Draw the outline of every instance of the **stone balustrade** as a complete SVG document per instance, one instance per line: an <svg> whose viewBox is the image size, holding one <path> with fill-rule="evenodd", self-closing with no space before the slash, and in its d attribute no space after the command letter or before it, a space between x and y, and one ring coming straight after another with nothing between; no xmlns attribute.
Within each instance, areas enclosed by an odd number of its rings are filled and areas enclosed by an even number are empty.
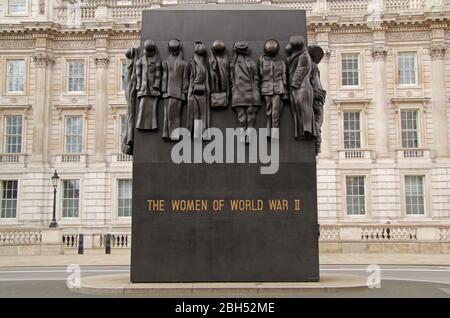
<svg viewBox="0 0 450 318"><path fill-rule="evenodd" d="M36 228L4 227L6 228L0 228L0 256L27 255L55 255L64 253L60 238L60 229Z"/></svg>
<svg viewBox="0 0 450 318"><path fill-rule="evenodd" d="M333 224L322 224L320 228L320 251L323 253L404 253L413 254L417 253L428 254L450 253L450 226L431 224L370 224L365 225L357 224L347 224L343 225Z"/></svg>
<svg viewBox="0 0 450 318"><path fill-rule="evenodd" d="M438 224L348 224L321 224L320 229L320 244L321 252L356 253L450 253L450 226ZM31 255L68 254L76 253L78 247L80 230L68 227L52 229L11 228L0 229L0 255ZM104 253L106 238L107 233L111 234L111 249L129 249L131 245L131 232L125 232L96 232L94 233L84 233L84 249Z"/></svg>
<svg viewBox="0 0 450 318"><path fill-rule="evenodd" d="M17 165L18 164L25 165L27 160L27 154L19 153L0 153L0 163L5 164L13 164Z"/></svg>
<svg viewBox="0 0 450 318"><path fill-rule="evenodd" d="M78 3L66 0L62 0L60 7L55 8L56 16L60 23L67 24L80 22L97 21L102 19L127 20L135 20L140 21L143 10L147 9L180 4L249 4L270 4L276 6L293 8L306 10L309 16L319 16L349 14L360 14L371 13L375 11L379 12L394 13L399 12L424 11L430 9L431 4L427 6L428 3L445 5L447 0L443 0L432 2L428 0L311 0L204 0L105 0L101 1L97 0L83 0Z"/></svg>
<svg viewBox="0 0 450 318"><path fill-rule="evenodd" d="M0 246L13 245L27 245L40 244L42 241L42 231L38 230L28 229L4 229L0 231Z"/></svg>
<svg viewBox="0 0 450 318"><path fill-rule="evenodd" d="M320 241L349 241L356 242L361 241L372 242L389 241L404 242L423 241L446 242L450 242L450 226L431 224L401 224L397 225L391 224L367 224L362 225L358 224L322 224L320 227Z"/></svg>
<svg viewBox="0 0 450 318"><path fill-rule="evenodd" d="M104 249L106 244L106 236L108 233L88 233L84 235L84 248L89 249ZM111 248L131 248L131 233L109 233L111 236ZM79 234L67 232L62 234L62 243L65 249L74 249L78 248L79 242Z"/></svg>

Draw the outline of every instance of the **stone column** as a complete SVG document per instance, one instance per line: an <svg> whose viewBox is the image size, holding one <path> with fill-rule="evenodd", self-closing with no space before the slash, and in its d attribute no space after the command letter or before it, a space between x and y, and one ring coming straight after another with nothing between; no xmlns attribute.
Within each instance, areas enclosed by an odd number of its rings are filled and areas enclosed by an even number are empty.
<svg viewBox="0 0 450 318"><path fill-rule="evenodd" d="M435 44L431 47L432 85L432 96L433 118L433 124L435 147L436 155L440 157L449 155L448 138L448 128L446 104L445 70L444 62L445 48L443 44Z"/></svg>
<svg viewBox="0 0 450 318"><path fill-rule="evenodd" d="M375 127L376 131L375 141L376 155L377 158L385 158L389 157L388 132L388 111L387 109L388 105L386 97L387 94L386 89L386 74L385 61L387 54L387 50L385 46L375 46L372 51L373 68L374 88L373 102L375 109L376 119L375 117L376 123Z"/></svg>
<svg viewBox="0 0 450 318"><path fill-rule="evenodd" d="M33 132L32 155L31 161L35 163L44 163L48 161L48 130L50 125L49 120L50 115L51 83L52 79L51 70L54 60L51 55L44 51L41 51L34 54L32 57L36 70L35 98L35 102L33 106Z"/></svg>
<svg viewBox="0 0 450 318"><path fill-rule="evenodd" d="M97 53L94 57L94 61L96 66L96 83L95 90L96 88L95 110L95 148L94 157L92 161L98 163L106 163L106 129L108 100L107 97L107 68L110 61L105 49L107 48L97 49ZM97 41L103 44L103 41L98 41L99 40L104 40L105 48L106 46L106 39L97 39Z"/></svg>

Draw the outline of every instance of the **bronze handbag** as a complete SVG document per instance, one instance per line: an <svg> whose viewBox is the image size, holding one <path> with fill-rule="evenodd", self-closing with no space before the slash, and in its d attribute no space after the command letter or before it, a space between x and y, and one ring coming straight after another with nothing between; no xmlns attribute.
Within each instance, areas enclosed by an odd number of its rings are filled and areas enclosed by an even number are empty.
<svg viewBox="0 0 450 318"><path fill-rule="evenodd" d="M193 87L193 91L194 95L203 95L205 93L206 89L206 88L205 84L200 84L194 83Z"/></svg>
<svg viewBox="0 0 450 318"><path fill-rule="evenodd" d="M227 93L225 92L214 92L216 93L211 93L211 107L226 107L227 105Z"/></svg>

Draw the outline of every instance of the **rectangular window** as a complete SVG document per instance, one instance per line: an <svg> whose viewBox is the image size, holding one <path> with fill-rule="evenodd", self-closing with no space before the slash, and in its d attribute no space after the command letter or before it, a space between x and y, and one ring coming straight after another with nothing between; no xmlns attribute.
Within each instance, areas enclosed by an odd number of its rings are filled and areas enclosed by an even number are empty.
<svg viewBox="0 0 450 318"><path fill-rule="evenodd" d="M120 115L120 127L119 141L119 148L120 146L121 145L126 133L127 125L127 115Z"/></svg>
<svg viewBox="0 0 450 318"><path fill-rule="evenodd" d="M21 153L22 149L22 116L13 115L15 116L5 116L5 121L4 144L4 153Z"/></svg>
<svg viewBox="0 0 450 318"><path fill-rule="evenodd" d="M65 153L82 153L83 135L83 119L81 115L70 115L65 117L65 142L64 149Z"/></svg>
<svg viewBox="0 0 450 318"><path fill-rule="evenodd" d="M418 111L414 110L401 110L401 138L402 148L419 148L419 136L418 115Z"/></svg>
<svg viewBox="0 0 450 318"><path fill-rule="evenodd" d="M118 180L118 216L121 217L126 217L131 216L132 202L132 183L131 179L124 179L122 180Z"/></svg>
<svg viewBox="0 0 450 318"><path fill-rule="evenodd" d="M29 0L9 0L9 14L26 14L27 12L27 1Z"/></svg>
<svg viewBox="0 0 450 318"><path fill-rule="evenodd" d="M413 85L417 84L417 56L416 52L398 52L398 72L399 84L404 85Z"/></svg>
<svg viewBox="0 0 450 318"><path fill-rule="evenodd" d="M66 218L77 217L79 216L79 204L80 194L79 179L74 179L72 180L62 180L62 216Z"/></svg>
<svg viewBox="0 0 450 318"><path fill-rule="evenodd" d="M120 86L121 92L124 92L125 90L125 79L127 67L127 60L123 59L121 61L120 79Z"/></svg>
<svg viewBox="0 0 450 318"><path fill-rule="evenodd" d="M361 148L361 133L360 112L358 111L343 112L344 118L344 148L347 149L357 149Z"/></svg>
<svg viewBox="0 0 450 318"><path fill-rule="evenodd" d="M68 91L71 92L80 92L84 91L84 61L82 60L72 60L68 62L67 66L68 70Z"/></svg>
<svg viewBox="0 0 450 318"><path fill-rule="evenodd" d="M25 60L8 60L6 68L7 68L6 91L9 92L24 92L25 72Z"/></svg>
<svg viewBox="0 0 450 318"><path fill-rule="evenodd" d="M355 53L345 53L347 54L342 54L341 58L342 74L342 86L359 86L359 54Z"/></svg>
<svg viewBox="0 0 450 318"><path fill-rule="evenodd" d="M405 176L405 196L406 210L406 214L411 215L424 215L424 176Z"/></svg>
<svg viewBox="0 0 450 318"><path fill-rule="evenodd" d="M16 218L17 206L18 184L17 180L5 180L0 182L1 190L0 188L1 194L1 207L0 218Z"/></svg>
<svg viewBox="0 0 450 318"><path fill-rule="evenodd" d="M349 215L365 215L365 183L364 176L346 176L346 191L347 213Z"/></svg>

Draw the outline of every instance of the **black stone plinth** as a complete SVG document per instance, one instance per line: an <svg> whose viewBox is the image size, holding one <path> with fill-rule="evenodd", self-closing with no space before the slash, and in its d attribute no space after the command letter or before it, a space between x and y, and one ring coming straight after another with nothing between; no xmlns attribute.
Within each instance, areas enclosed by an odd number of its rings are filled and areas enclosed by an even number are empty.
<svg viewBox="0 0 450 318"><path fill-rule="evenodd" d="M162 140L163 106L161 102L158 108L158 130L151 132L136 131L133 164L133 199L131 282L228 282L319 281L316 164L313 139L295 140L291 112L286 104L281 120L280 139L280 165L278 173L271 175L260 175L261 164L238 163L230 164L173 164L170 155L174 142ZM143 15L141 44L147 39L152 39L157 43L162 60L167 57L167 41L176 37L182 41L185 61L191 58L195 41L202 40L209 50L214 39L224 40L231 58L233 42L243 39L249 43L252 58L256 61L262 52L264 42L271 38L277 39L283 49L291 35L298 34L306 35L306 20L304 11L292 10L222 10L218 7L205 10L179 10L175 8L144 11ZM243 212L233 212L227 207L221 212L172 212L169 207L171 199L200 199L211 200L249 199L254 200L287 199L290 204L290 210L286 212L263 211ZM211 112L211 126L220 128L224 132L226 127L237 127L236 116L230 108ZM148 199L166 200L166 212L149 212ZM265 127L265 109L263 105L258 113L257 127ZM301 200L301 211L293 211L293 202L296 198ZM185 126L186 106L181 120ZM281 57L286 57L283 50Z"/></svg>

